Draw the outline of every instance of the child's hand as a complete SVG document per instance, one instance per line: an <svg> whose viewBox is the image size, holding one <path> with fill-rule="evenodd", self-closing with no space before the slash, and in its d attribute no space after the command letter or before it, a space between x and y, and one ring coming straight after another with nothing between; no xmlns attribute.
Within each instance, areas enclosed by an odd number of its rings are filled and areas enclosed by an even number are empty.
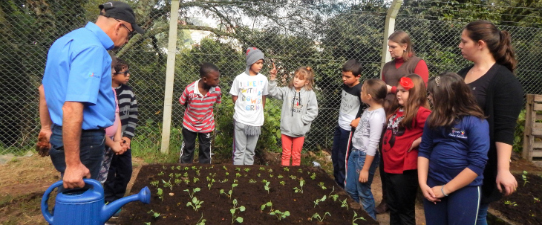
<svg viewBox="0 0 542 225"><path fill-rule="evenodd" d="M275 65L273 61L272 66L273 64L273 69L269 72L270 76L270 80L275 80L276 78L277 70Z"/></svg>
<svg viewBox="0 0 542 225"><path fill-rule="evenodd" d="M361 170L360 173L359 178L359 182L362 183L366 183L368 181L368 177L369 177L368 171L365 170Z"/></svg>
<svg viewBox="0 0 542 225"><path fill-rule="evenodd" d="M387 93L391 93L392 87L393 86L387 85L386 84L387 88Z"/></svg>
<svg viewBox="0 0 542 225"><path fill-rule="evenodd" d="M359 123L360 118L357 118L353 120L352 121L350 125L355 128L357 128L357 127Z"/></svg>
<svg viewBox="0 0 542 225"><path fill-rule="evenodd" d="M122 137L122 141L121 141L123 144L124 145L129 149L131 148L131 142L130 138L126 137Z"/></svg>
<svg viewBox="0 0 542 225"><path fill-rule="evenodd" d="M434 196L438 199L443 198L445 197L443 193L442 192L441 187L442 189L442 185L438 186L433 186L435 187L431 188Z"/></svg>
<svg viewBox="0 0 542 225"><path fill-rule="evenodd" d="M127 149L127 147L126 146L122 146L121 141L114 141L113 147L112 145L111 148L116 154L116 155L120 155L124 153Z"/></svg>
<svg viewBox="0 0 542 225"><path fill-rule="evenodd" d="M435 195L433 191L429 186L425 184L425 185L420 186L420 188L425 198L429 201L434 203L435 204L440 201Z"/></svg>

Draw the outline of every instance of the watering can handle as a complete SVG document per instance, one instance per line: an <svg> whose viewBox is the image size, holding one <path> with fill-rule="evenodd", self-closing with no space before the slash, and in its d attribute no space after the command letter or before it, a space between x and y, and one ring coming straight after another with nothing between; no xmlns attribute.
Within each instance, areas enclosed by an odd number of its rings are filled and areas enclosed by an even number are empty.
<svg viewBox="0 0 542 225"><path fill-rule="evenodd" d="M53 224L53 215L49 212L47 203L49 199L50 194L54 189L63 185L63 181L61 180L56 182L47 189L44 194L42 198L41 205L41 210L43 215L45 219L49 224ZM84 179L82 180L87 184L91 185L93 190L98 192L103 193L103 188L99 182L95 180L91 179Z"/></svg>

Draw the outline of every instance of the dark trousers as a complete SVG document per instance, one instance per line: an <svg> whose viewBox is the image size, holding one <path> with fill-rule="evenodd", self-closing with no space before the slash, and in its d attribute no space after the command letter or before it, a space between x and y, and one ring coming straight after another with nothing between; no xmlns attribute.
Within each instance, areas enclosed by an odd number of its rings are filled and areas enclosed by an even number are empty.
<svg viewBox="0 0 542 225"><path fill-rule="evenodd" d="M346 168L348 156L349 152L351 148L351 130L345 130L337 126L335 129L332 150L332 157L333 169L334 177L336 182L341 188L345 188L345 182Z"/></svg>
<svg viewBox="0 0 542 225"><path fill-rule="evenodd" d="M387 193L386 195L387 189L387 182L385 181L386 177L385 179L386 174L384 170L384 162L382 154L380 154L380 156L378 160L380 160L379 170L381 182L382 184L382 201L380 202L387 202ZM382 149L381 146L380 149ZM381 151L380 153L382 153Z"/></svg>
<svg viewBox="0 0 542 225"><path fill-rule="evenodd" d="M419 185L418 184L418 179L417 170L407 170L400 174L396 174L386 173L385 177L387 190L387 204L390 210L390 225L416 225L415 214L415 201Z"/></svg>
<svg viewBox="0 0 542 225"><path fill-rule="evenodd" d="M81 132L80 145L80 150L79 154L81 163L89 169L91 175L91 179L97 179L102 162L105 149L105 132L102 128L101 130L84 130ZM50 157L55 169L61 173L61 180L63 176L66 168L65 156L62 132L62 126L53 125L51 139L50 137L51 148L49 151ZM64 189L60 188L58 189L61 191Z"/></svg>
<svg viewBox="0 0 542 225"><path fill-rule="evenodd" d="M131 149L128 149L124 154L120 155L113 155L108 174L107 179L103 185L104 189L105 201L108 202L112 202L125 196L126 189L128 184L131 178L132 172L132 158Z"/></svg>
<svg viewBox="0 0 542 225"><path fill-rule="evenodd" d="M481 188L478 186L466 186L452 193L447 197L442 198L441 201L435 204L424 198L424 210L427 225L435 225L446 224L451 225L476 224L479 204L481 197ZM431 187L437 186L428 181L428 185Z"/></svg>
<svg viewBox="0 0 542 225"><path fill-rule="evenodd" d="M193 132L183 127L182 132L183 138L180 156L179 163L193 163L193 158L195 147L195 143L197 137L199 140L199 163L204 164L211 164L211 133L201 133Z"/></svg>

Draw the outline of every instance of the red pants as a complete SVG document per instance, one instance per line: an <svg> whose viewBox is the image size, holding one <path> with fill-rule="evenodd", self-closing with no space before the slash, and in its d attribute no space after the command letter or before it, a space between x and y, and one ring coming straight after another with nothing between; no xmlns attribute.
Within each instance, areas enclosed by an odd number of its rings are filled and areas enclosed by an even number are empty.
<svg viewBox="0 0 542 225"><path fill-rule="evenodd" d="M281 137L282 146L283 150L282 155L282 166L290 166L290 158L292 158L292 166L299 166L301 162L301 153L304 142L304 137L290 137L282 134Z"/></svg>

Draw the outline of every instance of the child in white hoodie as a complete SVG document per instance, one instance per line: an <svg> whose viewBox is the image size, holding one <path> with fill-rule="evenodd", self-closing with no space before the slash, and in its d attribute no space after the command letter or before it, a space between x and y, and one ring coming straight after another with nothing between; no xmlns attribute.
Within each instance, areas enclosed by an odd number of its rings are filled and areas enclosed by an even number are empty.
<svg viewBox="0 0 542 225"><path fill-rule="evenodd" d="M308 67L300 67L295 71L295 75L287 87L277 87L276 77L275 73L270 75L269 90L269 96L283 101L281 116L281 139L283 151L282 156L282 166L290 166L290 157L292 160L292 166L299 166L301 161L301 152L304 142L305 135L310 130L311 122L318 116L318 106L316 96L312 89L314 84L314 74L312 68ZM274 71L276 69L273 63Z"/></svg>

